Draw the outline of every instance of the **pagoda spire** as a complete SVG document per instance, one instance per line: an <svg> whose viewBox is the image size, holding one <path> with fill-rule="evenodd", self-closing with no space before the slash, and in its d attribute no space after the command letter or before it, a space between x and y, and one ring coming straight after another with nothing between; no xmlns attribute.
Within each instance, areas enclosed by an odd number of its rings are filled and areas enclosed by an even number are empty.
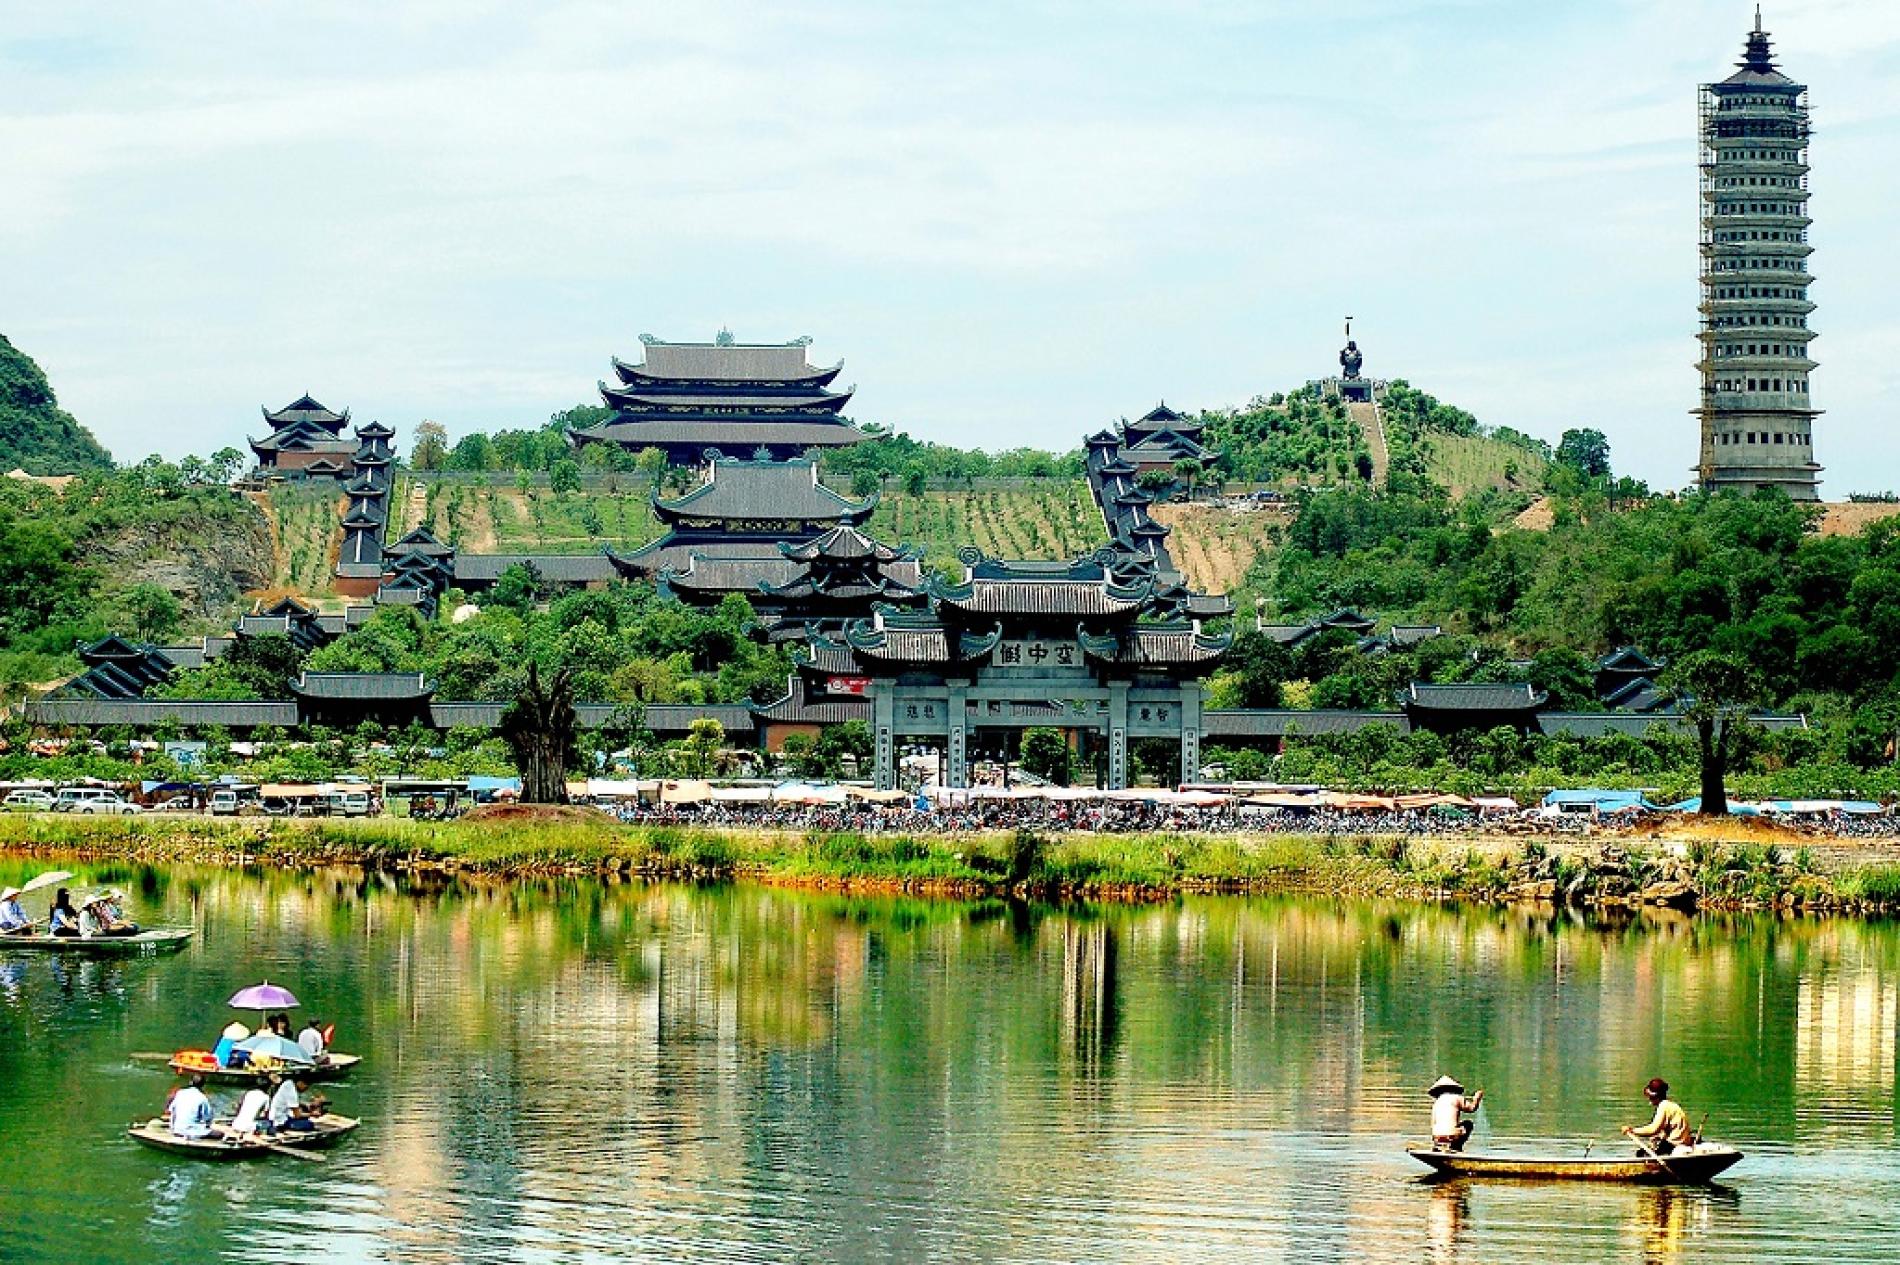
<svg viewBox="0 0 1900 1265"><path fill-rule="evenodd" d="M1763 31L1761 9L1759 3L1756 7L1755 24L1747 39L1743 61L1738 64L1744 69L1767 72L1775 69L1768 32Z"/></svg>

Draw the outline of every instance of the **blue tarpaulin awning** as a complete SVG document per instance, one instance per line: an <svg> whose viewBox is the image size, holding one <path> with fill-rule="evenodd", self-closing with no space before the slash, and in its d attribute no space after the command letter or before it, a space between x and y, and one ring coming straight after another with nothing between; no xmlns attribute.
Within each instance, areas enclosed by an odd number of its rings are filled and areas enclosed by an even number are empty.
<svg viewBox="0 0 1900 1265"><path fill-rule="evenodd" d="M1639 791L1587 788L1581 789L1551 790L1542 801L1545 807L1587 805L1592 806L1600 813L1611 813L1638 810L1652 810L1657 807Z"/></svg>

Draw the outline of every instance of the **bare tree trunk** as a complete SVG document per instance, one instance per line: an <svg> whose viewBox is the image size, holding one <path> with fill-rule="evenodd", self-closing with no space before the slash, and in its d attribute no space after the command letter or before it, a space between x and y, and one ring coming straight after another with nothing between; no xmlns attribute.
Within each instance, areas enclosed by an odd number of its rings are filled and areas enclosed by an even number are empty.
<svg viewBox="0 0 1900 1265"><path fill-rule="evenodd" d="M525 803L566 804L566 768L575 753L578 718L572 701L571 674L565 667L555 673L544 689L536 665L530 663L526 685L504 713L500 726L501 735L510 747L523 781L521 800Z"/></svg>
<svg viewBox="0 0 1900 1265"><path fill-rule="evenodd" d="M1706 716L1697 720L1701 793L1700 816L1724 816L1728 814L1725 780L1728 749L1728 720Z"/></svg>

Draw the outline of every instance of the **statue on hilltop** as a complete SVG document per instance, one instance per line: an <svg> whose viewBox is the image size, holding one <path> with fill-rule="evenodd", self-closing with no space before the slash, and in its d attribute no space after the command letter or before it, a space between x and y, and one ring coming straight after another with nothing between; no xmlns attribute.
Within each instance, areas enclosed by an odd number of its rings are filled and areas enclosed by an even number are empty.
<svg viewBox="0 0 1900 1265"><path fill-rule="evenodd" d="M1339 360L1342 370L1342 376L1347 379L1359 379L1364 358L1351 337L1350 323L1352 318L1347 316L1345 330L1347 338L1346 345L1339 354Z"/></svg>

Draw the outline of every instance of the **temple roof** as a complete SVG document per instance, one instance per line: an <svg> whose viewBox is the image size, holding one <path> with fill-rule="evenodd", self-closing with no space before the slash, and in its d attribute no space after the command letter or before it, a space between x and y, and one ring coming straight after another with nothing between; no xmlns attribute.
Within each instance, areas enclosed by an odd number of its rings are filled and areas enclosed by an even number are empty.
<svg viewBox="0 0 1900 1265"><path fill-rule="evenodd" d="M306 451L345 454L355 451L356 443L348 438L339 438L323 428L311 423L297 422L284 427L261 439L247 439L248 444L256 451Z"/></svg>
<svg viewBox="0 0 1900 1265"><path fill-rule="evenodd" d="M341 413L333 412L306 393L279 410L260 409L264 417L275 428L281 428L295 423L304 422L319 426L332 434L338 433L350 418L348 408Z"/></svg>
<svg viewBox="0 0 1900 1265"><path fill-rule="evenodd" d="M395 435L394 430L378 421L373 420L368 423L355 428L355 433L360 440L389 439Z"/></svg>
<svg viewBox="0 0 1900 1265"><path fill-rule="evenodd" d="M1206 634L1194 622L1164 625L1136 625L1120 635L1096 636L1080 630L1078 635L1085 652L1101 661L1121 666L1189 667L1215 664L1232 644L1232 634L1217 636Z"/></svg>
<svg viewBox="0 0 1900 1265"><path fill-rule="evenodd" d="M1200 423L1171 409L1163 402L1141 417L1125 425L1124 432L1131 437L1148 432L1169 431L1184 434L1197 433L1204 428Z"/></svg>
<svg viewBox="0 0 1900 1265"><path fill-rule="evenodd" d="M1124 458L1136 461L1164 458L1206 460L1211 459L1216 453L1193 439L1172 429L1163 429L1148 433L1137 442L1123 450Z"/></svg>
<svg viewBox="0 0 1900 1265"><path fill-rule="evenodd" d="M875 510L876 496L865 502L853 502L819 482L817 464L811 460L775 461L750 461L714 457L705 483L673 500L653 499L655 514L670 524L682 518L723 520L729 522L830 521L857 526Z"/></svg>
<svg viewBox="0 0 1900 1265"><path fill-rule="evenodd" d="M1433 684L1413 682L1399 696L1402 705L1409 709L1472 711L1533 711L1543 706L1549 696L1525 683L1487 683Z"/></svg>
<svg viewBox="0 0 1900 1265"><path fill-rule="evenodd" d="M959 585L949 585L934 577L926 582L926 590L942 605L966 613L984 615L1067 615L1091 617L1130 615L1138 611L1151 595L1149 584L1122 586L1109 579L1086 580L1047 578L997 579L972 578Z"/></svg>
<svg viewBox="0 0 1900 1265"><path fill-rule="evenodd" d="M398 539L389 547L392 552L405 552L412 551L435 557L446 557L454 553L452 547L442 542L423 526L417 526Z"/></svg>
<svg viewBox="0 0 1900 1265"><path fill-rule="evenodd" d="M1596 659L1595 667L1600 671L1652 675L1666 666L1667 660L1654 660L1634 646L1621 646Z"/></svg>
<svg viewBox="0 0 1900 1265"><path fill-rule="evenodd" d="M788 558L800 561L811 561L820 557L832 559L871 559L886 563L914 557L914 552L887 546L864 534L851 525L841 525L805 542L779 544L780 551Z"/></svg>
<svg viewBox="0 0 1900 1265"><path fill-rule="evenodd" d="M455 581L494 582L510 567L523 564L531 565L544 581L555 583L604 583L617 578L618 573L612 559L605 554L550 555L502 554L457 554L452 558L452 574Z"/></svg>
<svg viewBox="0 0 1900 1265"><path fill-rule="evenodd" d="M714 415L699 420L670 417L623 416L598 426L569 431L573 440L614 442L633 449L648 447L744 447L748 450L765 445L797 449L848 446L872 437L841 418L823 421L807 414L791 421L768 416L748 419Z"/></svg>
<svg viewBox="0 0 1900 1265"><path fill-rule="evenodd" d="M305 672L290 687L293 693L306 698L330 700L355 700L368 701L425 699L433 693L433 687L421 673Z"/></svg>
<svg viewBox="0 0 1900 1265"><path fill-rule="evenodd" d="M690 393L631 387L616 387L598 383L603 398L614 406L634 412L663 412L724 414L736 412L770 414L837 414L851 398L851 392L830 392L819 390L794 394L749 394L710 391Z"/></svg>
<svg viewBox="0 0 1900 1265"><path fill-rule="evenodd" d="M1768 33L1762 30L1758 8L1755 28L1748 34L1742 59L1737 63L1738 70L1718 85L1751 88L1800 89L1800 85L1780 72L1774 61Z"/></svg>
<svg viewBox="0 0 1900 1265"><path fill-rule="evenodd" d="M1000 624L985 634L968 632L953 633L932 617L902 620L879 614L875 619L853 621L844 630L844 639L862 663L950 665L973 663L991 653L1002 638Z"/></svg>
<svg viewBox="0 0 1900 1265"><path fill-rule="evenodd" d="M842 369L842 361L828 369L812 366L807 359L807 338L780 344L742 344L725 337L712 343L664 341L643 335L644 361L637 365L614 359L615 370L624 382L635 383L644 379L673 381L775 383L810 382L826 384Z"/></svg>
<svg viewBox="0 0 1900 1265"><path fill-rule="evenodd" d="M759 554L718 557L692 553L683 569L664 567L658 577L668 588L720 593L737 592L752 595L776 585L793 583L805 577L805 566L781 555Z"/></svg>

